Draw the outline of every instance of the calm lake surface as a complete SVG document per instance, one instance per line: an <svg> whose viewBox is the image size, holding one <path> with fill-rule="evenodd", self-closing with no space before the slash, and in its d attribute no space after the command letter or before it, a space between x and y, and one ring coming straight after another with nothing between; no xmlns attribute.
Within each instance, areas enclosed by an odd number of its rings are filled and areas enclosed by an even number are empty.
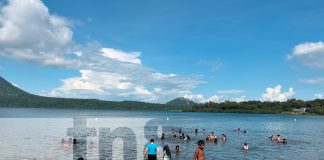
<svg viewBox="0 0 324 160"><path fill-rule="evenodd" d="M214 131L219 138L222 133L225 133L228 139L226 143L220 141L217 143L206 142L205 149L206 160L225 159L311 159L324 159L324 116L318 116L270 115L256 114L209 113L194 113L172 112L150 111L126 111L106 110L84 109L44 109L0 108L0 160L21 159L31 160L46 159L73 159L73 148L65 147L61 143L62 138L68 139L67 128L73 127L73 118L85 118L87 121L87 127L91 127L97 130L101 127L107 127L113 130L119 127L128 127L132 129L136 135L136 139L130 139L136 142L137 156L129 157L131 159L143 159L143 150L151 137L155 139L161 150L164 145L169 145L172 150L172 159L191 160L199 139L204 139L210 132ZM87 155L88 159L99 159L99 135L87 138ZM113 143L113 159L123 159L123 139L117 138ZM181 140L177 138L173 138L173 134L180 135L178 132L172 132L172 128L180 129L191 137L190 141ZM279 134L288 140L288 144L280 144L268 140L269 136ZM242 150L242 146L245 142L249 144L250 149L246 152ZM167 135L165 140L156 139L156 136L160 136L163 132ZM182 151L177 154L173 151L176 145L179 145ZM237 132L233 130L239 128L248 132L246 134ZM201 130L205 128L206 132L193 133L195 128Z"/></svg>

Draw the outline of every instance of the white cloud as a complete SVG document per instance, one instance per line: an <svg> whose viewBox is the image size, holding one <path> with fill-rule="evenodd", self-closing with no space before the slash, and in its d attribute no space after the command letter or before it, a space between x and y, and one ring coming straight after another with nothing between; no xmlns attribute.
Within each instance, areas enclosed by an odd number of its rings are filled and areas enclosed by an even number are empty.
<svg viewBox="0 0 324 160"><path fill-rule="evenodd" d="M48 8L39 0L10 0L7 5L1 8L0 15L0 54L7 57L17 59L31 61L40 63L44 65L64 66L68 65L72 65L72 62L64 58L64 54L67 54L71 50L72 38L73 33L70 28L70 23L65 18L49 14Z"/></svg>
<svg viewBox="0 0 324 160"><path fill-rule="evenodd" d="M138 86L136 87L135 88L135 93L138 94L147 95L151 95L153 94L142 86Z"/></svg>
<svg viewBox="0 0 324 160"><path fill-rule="evenodd" d="M190 92L187 88L188 86L195 87L194 83L196 83L196 80L189 81L185 78L177 76L172 76L170 79L169 75L164 75L161 77L169 77L162 80L151 75L155 75L158 73L153 73L144 77L140 75L135 77L131 74L123 74L107 72L100 72L89 70L81 70L80 72L81 76L62 80L63 84L59 87L52 90L47 96L62 97L89 98L94 98L110 100L138 100L152 102L166 102L166 101Z"/></svg>
<svg viewBox="0 0 324 160"><path fill-rule="evenodd" d="M314 99L324 99L324 94L320 93L316 93L318 94L314 94Z"/></svg>
<svg viewBox="0 0 324 160"><path fill-rule="evenodd" d="M39 0L10 0L7 4L2 7L0 13L0 56L3 56L18 60L34 62L42 65L60 67L72 69L80 71L80 76L68 78L62 80L62 85L50 91L47 95L51 96L85 98L96 98L108 100L142 100L147 101L162 102L188 93L199 84L203 83L198 76L182 76L174 74L164 74L147 67L141 64L140 56L141 52L129 52L118 49L102 47L98 42L90 42L85 46L73 41L73 32L71 26L72 23L66 18L56 15L51 14L46 6Z"/></svg>
<svg viewBox="0 0 324 160"><path fill-rule="evenodd" d="M139 57L141 53L139 52L133 52L127 53L121 50L114 49L110 48L102 48L101 51L103 55L103 56L116 60L123 62L128 62L137 64L141 64L141 59L140 61Z"/></svg>
<svg viewBox="0 0 324 160"><path fill-rule="evenodd" d="M218 103L222 101L222 96L219 96L215 95L210 97L205 101L208 102L213 102Z"/></svg>
<svg viewBox="0 0 324 160"><path fill-rule="evenodd" d="M202 103L211 102L220 103L225 101L224 96L225 95L214 95L210 97L206 98L201 94L192 94L188 93L190 94L185 94L183 97L193 101L195 102ZM246 97L244 96L240 96L242 97L234 97L229 100L235 102L240 102L247 101Z"/></svg>
<svg viewBox="0 0 324 160"><path fill-rule="evenodd" d="M278 85L273 88L270 88L270 87L266 89L266 93L262 94L262 96L260 100L263 101L278 101L283 102L281 101L286 101L290 98L295 95L295 93L293 89L294 88L290 88L289 87L288 92L282 92L281 89L282 88L281 85Z"/></svg>
<svg viewBox="0 0 324 160"><path fill-rule="evenodd" d="M324 43L320 41L318 42L308 42L300 44L294 47L293 51L289 56L288 54L288 59L295 59L305 65L312 68L320 69L324 69Z"/></svg>
<svg viewBox="0 0 324 160"><path fill-rule="evenodd" d="M223 94L240 94L245 93L245 90L242 90L233 89L229 90L221 90L216 93Z"/></svg>
<svg viewBox="0 0 324 160"><path fill-rule="evenodd" d="M318 78L308 79L303 79L299 80L299 82L307 84L316 85L323 86L324 88L324 78L322 77Z"/></svg>
<svg viewBox="0 0 324 160"><path fill-rule="evenodd" d="M187 94L183 96L183 97L195 102L202 103L206 102L205 101L204 96L201 94L193 94L195 95L191 94Z"/></svg>
<svg viewBox="0 0 324 160"><path fill-rule="evenodd" d="M240 96L242 97L235 97L231 99L231 101L236 102L242 102L247 101L246 97L244 96Z"/></svg>
<svg viewBox="0 0 324 160"><path fill-rule="evenodd" d="M210 97L206 99L202 94L187 94L183 96L183 97L193 101L195 102L202 103L209 102L213 102L218 103L224 101L222 100L223 96L221 96L215 95Z"/></svg>

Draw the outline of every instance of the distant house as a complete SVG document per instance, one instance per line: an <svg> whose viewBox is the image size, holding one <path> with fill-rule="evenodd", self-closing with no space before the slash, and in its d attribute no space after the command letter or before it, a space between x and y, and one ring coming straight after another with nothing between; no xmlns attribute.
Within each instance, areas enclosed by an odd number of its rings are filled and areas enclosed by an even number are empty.
<svg viewBox="0 0 324 160"><path fill-rule="evenodd" d="M293 112L297 112L302 113L306 112L306 109L308 108L298 108L300 109L295 108L294 107Z"/></svg>

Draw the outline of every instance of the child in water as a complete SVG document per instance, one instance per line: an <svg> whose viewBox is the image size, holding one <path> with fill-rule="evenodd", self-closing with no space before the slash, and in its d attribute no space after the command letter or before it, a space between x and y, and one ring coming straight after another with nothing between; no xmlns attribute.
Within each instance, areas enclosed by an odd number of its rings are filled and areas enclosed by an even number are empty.
<svg viewBox="0 0 324 160"><path fill-rule="evenodd" d="M165 145L163 148L163 160L170 160L171 158L171 152L168 146L169 145Z"/></svg>
<svg viewBox="0 0 324 160"><path fill-rule="evenodd" d="M281 143L286 144L287 144L287 140L284 138L281 142Z"/></svg>
<svg viewBox="0 0 324 160"><path fill-rule="evenodd" d="M179 145L176 145L175 150L175 152L178 152L176 153L181 152Z"/></svg>
<svg viewBox="0 0 324 160"><path fill-rule="evenodd" d="M248 144L246 143L244 143L243 148L244 150L248 150L249 148Z"/></svg>
<svg viewBox="0 0 324 160"><path fill-rule="evenodd" d="M205 160L205 156L204 152L205 142L203 140L199 140L198 142L198 146L196 150L195 151L194 155L193 160Z"/></svg>

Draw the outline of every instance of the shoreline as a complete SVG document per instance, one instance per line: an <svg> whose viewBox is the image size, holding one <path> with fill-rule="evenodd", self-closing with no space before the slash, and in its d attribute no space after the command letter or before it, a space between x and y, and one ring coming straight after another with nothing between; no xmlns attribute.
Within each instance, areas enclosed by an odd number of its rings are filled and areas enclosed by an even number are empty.
<svg viewBox="0 0 324 160"><path fill-rule="evenodd" d="M171 110L147 109L121 109L101 108L76 108L56 107L10 107L4 107L0 106L0 109L30 109L34 110L38 109L43 110L49 109L50 110L94 110L113 111L122 111L149 112L161 112L188 113L205 113L214 114L212 113L219 114L223 114L221 113L228 114L242 114L261 115L281 115L300 116L324 116L324 115L318 114L313 114L305 112L305 113L300 114L296 114L293 112L272 113L258 112L251 112L247 111L245 112L227 111L229 112L223 111L218 111L220 112L214 111L202 111L182 110Z"/></svg>

